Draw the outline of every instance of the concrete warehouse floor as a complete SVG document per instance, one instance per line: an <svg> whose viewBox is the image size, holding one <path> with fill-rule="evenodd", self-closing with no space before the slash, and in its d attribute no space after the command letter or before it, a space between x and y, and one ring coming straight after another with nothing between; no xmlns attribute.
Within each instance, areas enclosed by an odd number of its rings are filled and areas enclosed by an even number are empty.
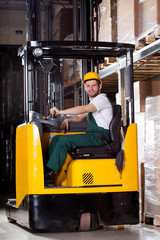
<svg viewBox="0 0 160 240"><path fill-rule="evenodd" d="M160 240L160 227L156 227L152 225L145 224L131 225L125 225L122 229L117 226L106 226L101 230L92 231L86 232L75 232L51 233L53 232L46 233L48 232L42 233L35 233L31 232L24 228L18 225L19 224L9 223L8 221L5 210L5 203L7 199L7 196L2 196L1 194L0 199L0 240L42 240L40 239L45 240L49 239L56 240L83 240L81 239L88 240L105 240L103 239L112 240Z"/></svg>
<svg viewBox="0 0 160 240"><path fill-rule="evenodd" d="M33 233L23 228L16 224L10 223L8 221L5 214L5 210L4 208L0 210L0 239L3 240L41 240L39 239L45 240L49 239L56 240L83 240L81 239L90 240L94 239L97 240L105 240L103 239L112 240L122 240L120 239L127 240L159 240L160 238L160 228L149 225L140 224L132 226L130 225L126 225L125 224L124 229L120 229L119 230L117 226L105 227L104 229L100 230L93 231L87 232L83 232L51 233L52 232L46 233Z"/></svg>

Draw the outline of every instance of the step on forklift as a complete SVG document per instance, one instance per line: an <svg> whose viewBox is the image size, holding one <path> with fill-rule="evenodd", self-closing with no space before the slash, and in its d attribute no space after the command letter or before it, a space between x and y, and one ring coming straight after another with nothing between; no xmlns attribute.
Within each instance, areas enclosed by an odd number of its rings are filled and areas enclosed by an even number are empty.
<svg viewBox="0 0 160 240"><path fill-rule="evenodd" d="M135 224L139 223L139 207L138 174L137 131L137 126L134 122L133 76L133 55L134 45L126 44L105 42L67 41L60 42L52 41L28 41L20 48L18 53L22 59L24 71L24 122L16 128L16 199L8 199L6 206L6 212L9 222L15 222L33 231L85 231L98 229L106 225L114 225ZM73 151L68 153L66 161L62 168L57 174L54 187L45 186L44 175L44 159L51 140L56 135L85 133L86 127L86 122L76 123L70 123L69 129L64 134L60 130L60 125L62 121L66 116L57 117L44 115L44 110L48 113L51 106L62 107L63 99L62 89L63 83L61 72L63 65L63 60L69 59L95 63L100 63L104 62L105 57L113 57L126 59L125 76L126 99L125 103L126 121L124 140L122 137L122 114L120 105L115 105L113 118L110 124L111 139L111 143L98 147L88 147L78 148ZM47 86L48 95L44 93L43 88ZM40 107L37 113L38 103Z"/></svg>

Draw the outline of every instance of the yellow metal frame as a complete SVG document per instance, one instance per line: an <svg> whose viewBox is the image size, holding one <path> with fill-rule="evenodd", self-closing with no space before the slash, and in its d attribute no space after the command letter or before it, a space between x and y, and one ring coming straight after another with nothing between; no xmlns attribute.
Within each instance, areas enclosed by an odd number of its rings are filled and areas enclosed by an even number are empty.
<svg viewBox="0 0 160 240"><path fill-rule="evenodd" d="M51 188L45 188L44 183L44 178L43 157L49 144L48 134L44 135L41 143L38 127L33 124L23 124L18 126L16 132L16 203L17 207L20 205L26 195L33 194L62 194L85 193L98 193L113 192L134 191L138 191L138 166L137 143L137 124L131 124L128 128L124 143L125 156L122 174L119 173L115 165L115 159L105 159L71 160L69 154L65 164L66 164L59 174L59 178L57 180L57 185L62 181L62 186ZM82 176L84 172L93 174L95 180L94 184L90 183L90 187L82 182ZM64 178L64 170L67 165L67 176ZM52 133L52 135L63 134L61 133Z"/></svg>

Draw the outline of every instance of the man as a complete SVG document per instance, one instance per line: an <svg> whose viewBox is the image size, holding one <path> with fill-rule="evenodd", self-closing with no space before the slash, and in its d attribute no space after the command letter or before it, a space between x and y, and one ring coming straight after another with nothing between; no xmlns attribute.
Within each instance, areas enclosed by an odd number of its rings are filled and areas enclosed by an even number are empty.
<svg viewBox="0 0 160 240"><path fill-rule="evenodd" d="M47 163L48 170L46 176L47 177L52 178L54 173L55 172L59 171L62 167L65 161L67 154L67 152L72 150L77 147L92 146L96 146L105 145L104 141L100 139L98 135L101 134L107 142L110 142L110 138L109 125L113 115L113 111L112 106L109 100L105 94L101 94L102 81L97 73L93 72L88 72L84 77L83 83L86 91L89 97L90 103L86 105L82 106L78 106L64 110L60 110L54 107L49 110L52 115L55 111L57 116L61 114L66 115L66 114L73 115L77 115L65 119L61 125L61 130L63 131L69 127L69 122L79 122L87 118L88 122L87 123L87 129L86 134L63 135L59 136L55 136L52 140L48 151L48 155L49 159Z"/></svg>

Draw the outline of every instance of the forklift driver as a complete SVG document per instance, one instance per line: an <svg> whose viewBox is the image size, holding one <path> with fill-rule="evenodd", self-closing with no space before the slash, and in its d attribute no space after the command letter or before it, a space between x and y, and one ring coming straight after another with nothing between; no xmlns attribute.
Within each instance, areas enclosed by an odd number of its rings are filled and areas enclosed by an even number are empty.
<svg viewBox="0 0 160 240"><path fill-rule="evenodd" d="M98 74L94 72L88 72L84 77L83 82L85 90L89 97L90 103L82 106L78 106L64 110L60 110L54 107L49 110L52 115L55 111L57 116L62 114L67 115L75 115L77 116L72 116L64 120L61 125L61 129L64 133L65 127L68 131L69 123L72 122L79 122L87 118L87 129L85 134L60 135L54 137L51 142L48 150L47 157L47 166L45 170L45 176L46 184L47 186L47 179L53 181L55 173L61 169L65 161L67 155L67 151L71 151L77 147L81 147L100 146L105 144L105 141L110 143L110 138L109 125L113 115L113 111L112 106L109 100L105 94L101 93L102 81ZM100 135L103 136L103 139L99 137Z"/></svg>

